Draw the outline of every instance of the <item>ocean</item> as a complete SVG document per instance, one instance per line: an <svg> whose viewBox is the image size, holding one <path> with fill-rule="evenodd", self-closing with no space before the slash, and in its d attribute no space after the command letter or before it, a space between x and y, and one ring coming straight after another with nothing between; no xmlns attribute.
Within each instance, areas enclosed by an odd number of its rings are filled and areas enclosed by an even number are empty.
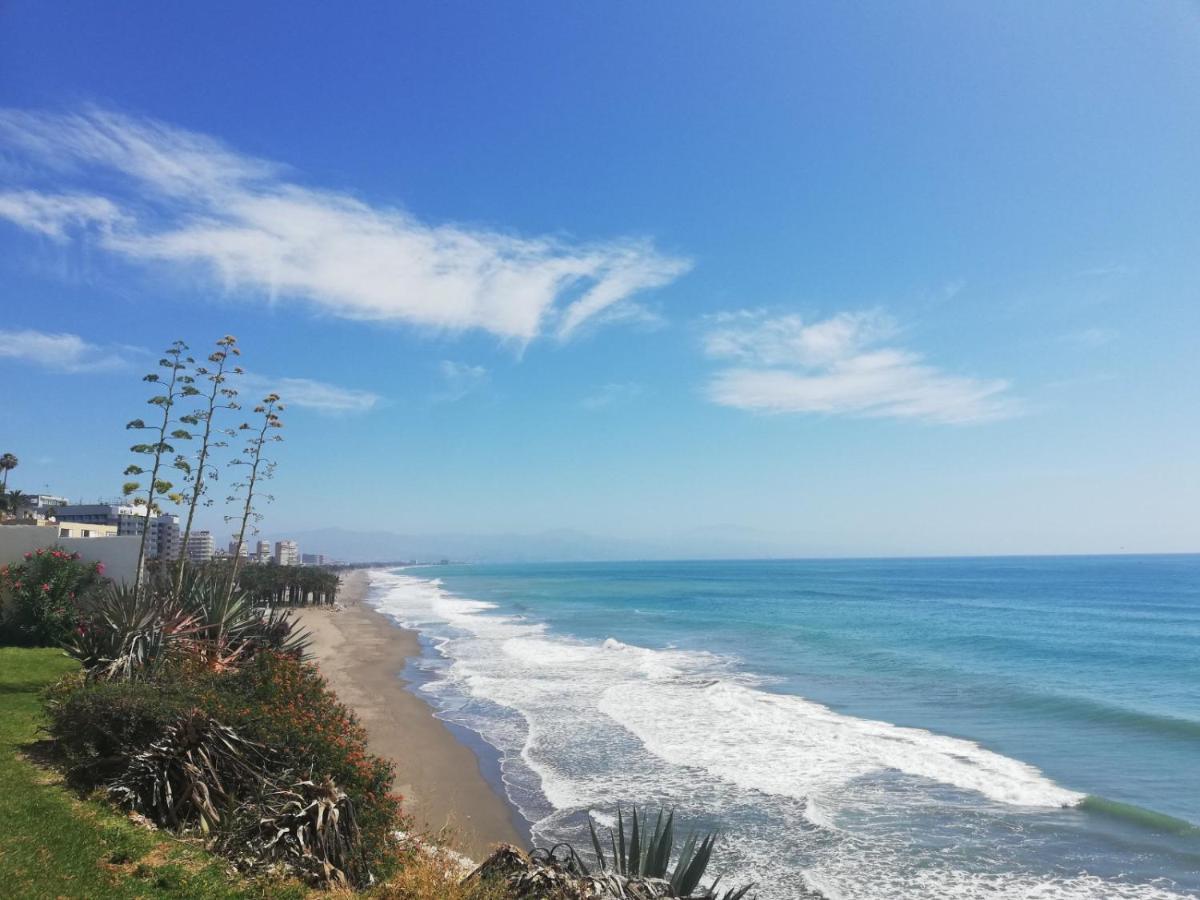
<svg viewBox="0 0 1200 900"><path fill-rule="evenodd" d="M617 807L675 808L681 831L719 829L721 837L710 869L726 886L755 881L762 899L812 897L842 900L893 898L1172 898L1200 896L1200 555L889 560L665 562L417 567L372 573L371 602L399 623L421 630L427 651L412 667L418 690L443 719L477 733L496 753L504 789L542 846L565 840L590 849L586 818L608 826Z"/></svg>

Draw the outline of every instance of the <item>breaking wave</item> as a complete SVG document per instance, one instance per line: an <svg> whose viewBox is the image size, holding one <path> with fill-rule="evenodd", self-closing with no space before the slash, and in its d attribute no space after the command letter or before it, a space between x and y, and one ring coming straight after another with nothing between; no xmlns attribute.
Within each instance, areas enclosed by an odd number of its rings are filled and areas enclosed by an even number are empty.
<svg viewBox="0 0 1200 900"><path fill-rule="evenodd" d="M439 582L391 572L372 572L372 603L399 623L422 631L438 649L422 689L443 717L473 729L501 752L505 789L541 841L570 840L585 847L588 815L603 823L617 803L662 803L675 807L698 828L721 826L724 835L713 865L729 883L753 879L763 900L817 895L836 900L887 897L1165 900L1185 896L1148 878L1138 881L1051 866L1030 848L1056 827L1075 827L1068 818L1105 803L1060 786L1029 764L995 753L971 741L846 715L797 696L773 693L731 659L713 653L632 646L613 639L592 643L552 634L545 624L503 614L495 604L453 596Z"/></svg>

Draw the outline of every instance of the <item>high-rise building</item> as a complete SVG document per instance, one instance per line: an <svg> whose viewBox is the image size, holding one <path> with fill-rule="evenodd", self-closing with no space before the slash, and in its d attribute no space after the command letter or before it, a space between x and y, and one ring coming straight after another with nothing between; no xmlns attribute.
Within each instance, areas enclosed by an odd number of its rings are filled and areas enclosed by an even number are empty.
<svg viewBox="0 0 1200 900"><path fill-rule="evenodd" d="M230 558L239 556L245 560L248 556L248 550L245 542L239 543L235 537L229 541L227 553Z"/></svg>
<svg viewBox="0 0 1200 900"><path fill-rule="evenodd" d="M194 562L207 562L213 558L215 550L215 541L211 532L205 530L193 531L189 534L186 549L186 553L189 559Z"/></svg>
<svg viewBox="0 0 1200 900"><path fill-rule="evenodd" d="M285 566L293 566L299 564L299 555L297 543L291 540L282 540L275 543L275 561L278 565Z"/></svg>
<svg viewBox="0 0 1200 900"><path fill-rule="evenodd" d="M142 535L143 529L147 531L146 544L147 558L175 558L180 551L178 517L172 514L147 513L144 507L120 503L99 503L95 504L66 504L53 507L58 520L78 523L116 526L118 535Z"/></svg>
<svg viewBox="0 0 1200 900"><path fill-rule="evenodd" d="M271 545L269 541L263 540L257 541L256 561L262 563L266 563L270 561L272 557Z"/></svg>
<svg viewBox="0 0 1200 900"><path fill-rule="evenodd" d="M159 514L156 520L152 519L151 527L154 533L155 543L154 558L169 560L178 559L182 549L181 535L178 516L173 514Z"/></svg>
<svg viewBox="0 0 1200 900"><path fill-rule="evenodd" d="M326 557L322 554L314 554L306 553L301 555L301 562L303 565L322 566L326 564Z"/></svg>

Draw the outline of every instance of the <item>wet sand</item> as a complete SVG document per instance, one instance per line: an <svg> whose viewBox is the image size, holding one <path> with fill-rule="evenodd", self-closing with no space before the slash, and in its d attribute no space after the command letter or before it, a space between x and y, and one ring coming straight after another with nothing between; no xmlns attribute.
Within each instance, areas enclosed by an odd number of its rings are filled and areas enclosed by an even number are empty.
<svg viewBox="0 0 1200 900"><path fill-rule="evenodd" d="M402 673L408 658L421 654L417 632L399 627L364 602L369 580L364 570L345 573L338 599L344 609L307 608L297 611L304 627L313 634L311 651L330 685L359 718L367 730L371 751L394 762L396 773L394 789L404 797L404 807L418 829L436 831L447 826L455 832L457 849L480 861L494 843L525 843L513 820L514 810L486 779L474 751L456 739L446 724L434 717L431 708L406 688Z"/></svg>

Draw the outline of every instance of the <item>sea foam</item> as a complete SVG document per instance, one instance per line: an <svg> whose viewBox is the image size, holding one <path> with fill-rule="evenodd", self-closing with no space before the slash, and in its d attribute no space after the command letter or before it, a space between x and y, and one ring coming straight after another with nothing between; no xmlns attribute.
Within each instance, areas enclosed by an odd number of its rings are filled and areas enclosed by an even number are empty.
<svg viewBox="0 0 1200 900"><path fill-rule="evenodd" d="M570 840L585 848L587 817L606 825L616 804L649 803L673 806L694 824L729 825L713 862L729 882L758 880L762 899L801 897L806 891L844 900L882 896L968 898L1176 898L1166 887L1020 871L1020 816L1078 804L1084 796L1057 784L1030 765L988 750L974 742L842 714L803 698L766 691L732 659L711 653L639 647L612 638L592 643L550 633L545 624L503 614L495 604L453 596L438 582L392 572L373 572L372 603L399 622L431 637L442 660L424 690L446 718L474 729L501 751L506 789L542 841ZM946 823L916 844L906 831L915 819Z"/></svg>

